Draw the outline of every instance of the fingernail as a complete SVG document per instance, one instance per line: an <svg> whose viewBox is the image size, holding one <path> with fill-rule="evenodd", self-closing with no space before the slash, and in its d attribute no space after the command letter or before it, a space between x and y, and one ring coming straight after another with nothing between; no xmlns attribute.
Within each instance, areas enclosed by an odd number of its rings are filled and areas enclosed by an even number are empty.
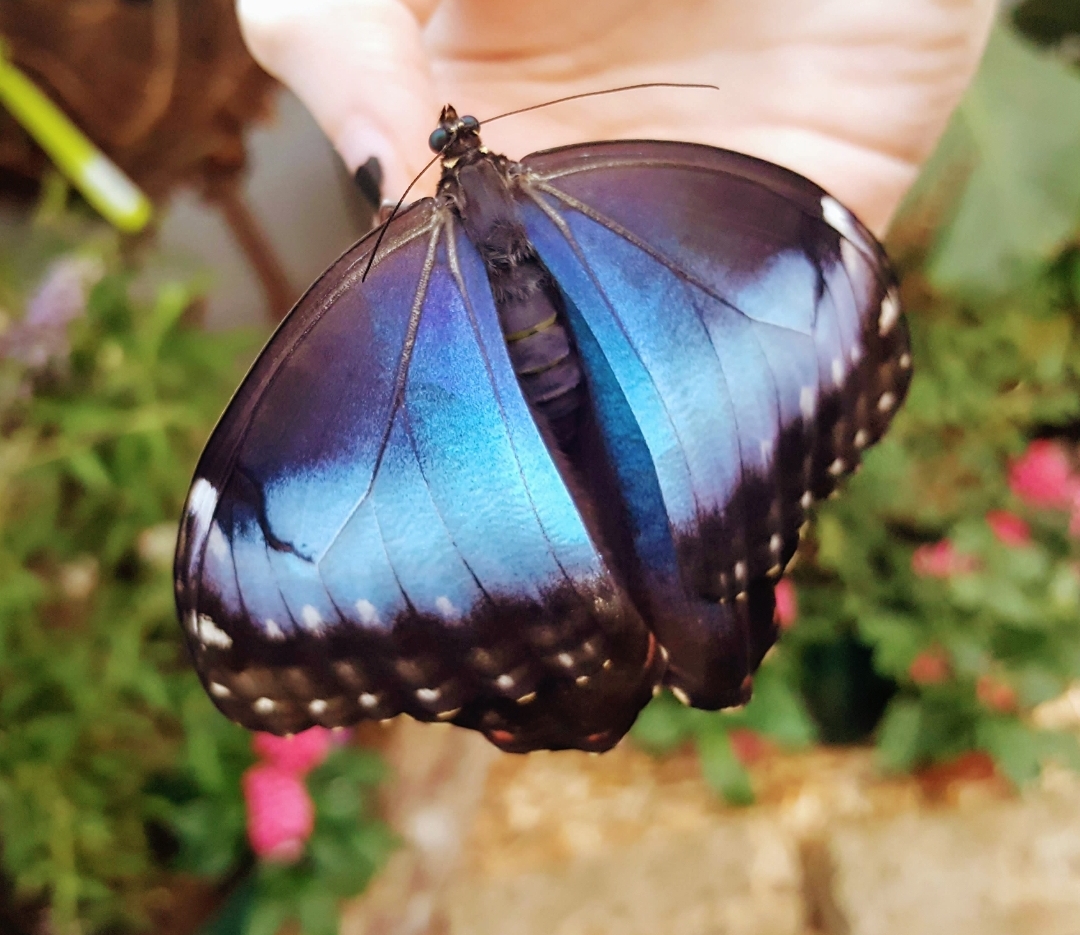
<svg viewBox="0 0 1080 935"><path fill-rule="evenodd" d="M377 157L372 156L357 169L354 175L354 180L362 195L372 207L378 207L382 200L382 193L383 173L381 163Z"/></svg>

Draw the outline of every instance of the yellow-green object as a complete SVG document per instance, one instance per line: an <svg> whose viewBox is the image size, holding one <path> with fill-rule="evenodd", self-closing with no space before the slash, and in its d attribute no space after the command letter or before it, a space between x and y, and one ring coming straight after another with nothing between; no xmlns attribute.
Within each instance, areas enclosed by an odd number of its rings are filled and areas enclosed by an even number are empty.
<svg viewBox="0 0 1080 935"><path fill-rule="evenodd" d="M107 157L72 122L29 78L7 60L0 46L0 101L40 145L56 165L82 193L90 204L112 224L126 233L137 233L149 222L153 207L144 193Z"/></svg>

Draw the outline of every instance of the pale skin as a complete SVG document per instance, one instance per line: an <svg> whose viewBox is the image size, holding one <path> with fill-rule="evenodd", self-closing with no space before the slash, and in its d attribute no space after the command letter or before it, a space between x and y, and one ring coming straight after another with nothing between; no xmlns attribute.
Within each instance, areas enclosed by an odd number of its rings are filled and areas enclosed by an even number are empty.
<svg viewBox="0 0 1080 935"><path fill-rule="evenodd" d="M384 172L384 196L394 200L431 157L426 141L445 102L480 119L571 94L645 82L706 82L720 91L665 89L633 91L562 104L497 122L481 131L488 147L516 159L538 149L599 139L638 138L694 141L745 152L794 169L827 189L881 235L977 69L997 5L994 0L521 0L237 0L242 29L254 57L301 98L352 169L377 156ZM432 169L409 197L432 193L437 175Z"/></svg>

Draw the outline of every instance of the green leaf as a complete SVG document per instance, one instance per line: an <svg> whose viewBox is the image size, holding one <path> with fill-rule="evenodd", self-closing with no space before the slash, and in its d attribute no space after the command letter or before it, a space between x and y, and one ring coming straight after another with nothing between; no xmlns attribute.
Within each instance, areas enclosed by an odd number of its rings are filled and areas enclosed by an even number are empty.
<svg viewBox="0 0 1080 935"><path fill-rule="evenodd" d="M915 701L908 699L896 699L890 703L878 728L877 741L877 751L878 761L884 771L895 772L910 769L917 761L919 754L919 739L922 716L920 705Z"/></svg>
<svg viewBox="0 0 1080 935"><path fill-rule="evenodd" d="M873 647L875 668L880 672L895 677L906 676L911 663L921 650L925 649L928 641L925 636L910 618L896 614L878 612L865 615L858 622L859 633L863 640Z"/></svg>
<svg viewBox="0 0 1080 935"><path fill-rule="evenodd" d="M927 272L932 282L941 289L963 289L978 293L1005 289L1018 266L1049 258L1074 230L1080 215L1080 79L1056 57L1038 51L1005 28L994 30L980 71L957 112L943 145L959 149L966 145L975 163L951 221L938 240Z"/></svg>
<svg viewBox="0 0 1080 935"><path fill-rule="evenodd" d="M652 701L640 714L631 731L634 741L650 752L657 753L668 752L688 740L692 735L692 726L684 706L680 705L670 694L663 693Z"/></svg>
<svg viewBox="0 0 1080 935"><path fill-rule="evenodd" d="M783 745L794 748L804 747L815 741L817 732L802 699L785 667L779 665L779 659L774 657L764 664L755 676L752 696L742 715L741 722L746 726L768 736Z"/></svg>
<svg viewBox="0 0 1080 935"><path fill-rule="evenodd" d="M735 805L748 805L753 803L754 795L748 774L735 755L725 729L718 722L715 729L699 734L697 740L697 747L703 775L707 783L729 803Z"/></svg>
<svg viewBox="0 0 1080 935"><path fill-rule="evenodd" d="M984 718L977 726L977 741L981 749L989 753L1008 778L1018 786L1027 783L1038 776L1040 769L1040 744L1038 734L1014 718Z"/></svg>
<svg viewBox="0 0 1080 935"><path fill-rule="evenodd" d="M331 894L315 890L304 894L297 910L303 935L338 935L340 916L338 900Z"/></svg>
<svg viewBox="0 0 1080 935"><path fill-rule="evenodd" d="M255 902L244 930L244 935L278 935L280 929L290 914L288 906L280 901L262 898Z"/></svg>

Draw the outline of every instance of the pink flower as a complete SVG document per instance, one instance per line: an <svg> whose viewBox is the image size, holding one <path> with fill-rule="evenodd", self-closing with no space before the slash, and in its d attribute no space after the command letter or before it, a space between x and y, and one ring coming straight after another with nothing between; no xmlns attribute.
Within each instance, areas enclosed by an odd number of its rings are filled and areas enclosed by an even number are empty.
<svg viewBox="0 0 1080 935"><path fill-rule="evenodd" d="M1066 508L1073 504L1078 482L1072 476L1068 458L1063 448L1055 442L1048 440L1036 440L1031 443L1023 455L1012 464L1009 475L1009 484L1013 493L1031 505L1039 507Z"/></svg>
<svg viewBox="0 0 1080 935"><path fill-rule="evenodd" d="M798 607L797 592L793 583L787 578L780 578L775 587L775 605L774 618L781 629L789 629L795 624L798 614Z"/></svg>
<svg viewBox="0 0 1080 935"><path fill-rule="evenodd" d="M331 749L338 741L336 736L331 730L321 727L314 727L300 733L283 737L267 733L255 733L252 743L254 751L267 762L279 768L302 776L323 762Z"/></svg>
<svg viewBox="0 0 1080 935"><path fill-rule="evenodd" d="M1030 528L1024 520L1012 512L1004 510L991 510L986 515L986 520L996 538L1006 546L1015 547L1026 545L1030 540Z"/></svg>
<svg viewBox="0 0 1080 935"><path fill-rule="evenodd" d="M947 578L957 574L969 573L977 569L977 562L974 557L957 552L951 541L946 538L936 543L923 545L914 550L911 561L913 573L921 577Z"/></svg>
<svg viewBox="0 0 1080 935"><path fill-rule="evenodd" d="M247 770L242 777L242 787L246 803L248 836L253 850L261 859L291 864L302 855L306 841L314 829L314 807L303 780L298 775L271 764L259 763Z"/></svg>
<svg viewBox="0 0 1080 935"><path fill-rule="evenodd" d="M1018 702L1017 694L1014 688L990 675L984 674L978 678L976 686L977 699L987 708L998 713L1010 713L1016 710Z"/></svg>
<svg viewBox="0 0 1080 935"><path fill-rule="evenodd" d="M909 676L913 682L919 685L929 685L943 683L949 676L950 671L949 660L942 650L937 649L920 652L910 664L908 672Z"/></svg>

